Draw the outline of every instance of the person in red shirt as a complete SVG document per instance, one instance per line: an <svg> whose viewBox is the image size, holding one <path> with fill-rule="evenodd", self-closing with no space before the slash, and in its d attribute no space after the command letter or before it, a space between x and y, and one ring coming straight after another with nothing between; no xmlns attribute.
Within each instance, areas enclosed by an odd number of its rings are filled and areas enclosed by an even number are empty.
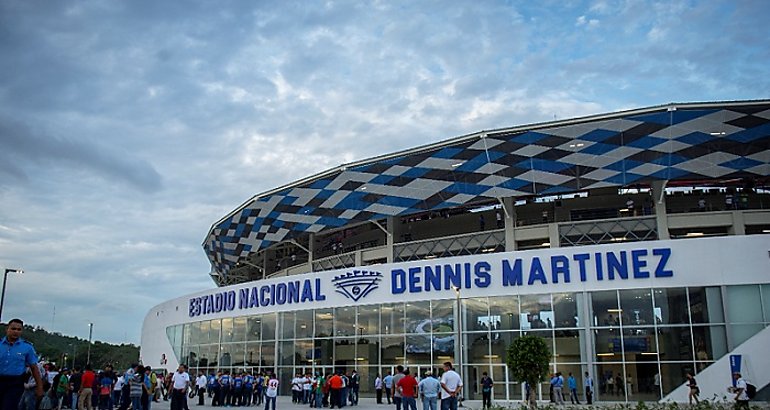
<svg viewBox="0 0 770 410"><path fill-rule="evenodd" d="M80 389L78 393L78 410L92 410L92 397L93 391L92 387L94 383L96 376L90 364L86 364L85 369L81 377L81 382Z"/></svg>
<svg viewBox="0 0 770 410"><path fill-rule="evenodd" d="M399 380L396 387L400 391L402 398L402 403L404 407L404 410L416 410L416 395L418 383L414 377L410 373L408 369L405 369L403 373L404 377Z"/></svg>
<svg viewBox="0 0 770 410"><path fill-rule="evenodd" d="M342 409L342 404L341 391L343 387L343 381L341 377L337 371L330 379L328 383L330 388L330 408L333 409L336 403L338 408Z"/></svg>

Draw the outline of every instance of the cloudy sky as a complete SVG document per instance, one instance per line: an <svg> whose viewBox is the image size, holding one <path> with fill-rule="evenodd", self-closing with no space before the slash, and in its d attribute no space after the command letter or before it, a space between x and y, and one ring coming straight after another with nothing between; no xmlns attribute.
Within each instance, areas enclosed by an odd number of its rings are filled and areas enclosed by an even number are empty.
<svg viewBox="0 0 770 410"><path fill-rule="evenodd" d="M95 340L139 343L142 319L151 306L171 298L214 286L207 275L210 269L201 245L210 225L254 194L343 163L477 131L673 102L770 98L769 2L765 1L404 1L78 1L0 0L0 267L24 267L24 275L10 275L3 318L17 317L55 331L87 338L89 322L93 322Z"/></svg>

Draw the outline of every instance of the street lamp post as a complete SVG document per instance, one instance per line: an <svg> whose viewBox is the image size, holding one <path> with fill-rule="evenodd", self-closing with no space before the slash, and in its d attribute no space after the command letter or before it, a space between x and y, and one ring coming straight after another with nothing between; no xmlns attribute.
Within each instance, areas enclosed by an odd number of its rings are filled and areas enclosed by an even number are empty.
<svg viewBox="0 0 770 410"><path fill-rule="evenodd" d="M4 270L4 277L3 282L2 293L0 296L0 322L2 322L2 314L3 306L7 284L7 279L8 273L15 273L22 274L24 270L20 269L6 268Z"/></svg>
<svg viewBox="0 0 770 410"><path fill-rule="evenodd" d="M460 374L463 372L462 366L463 360L463 354L462 331L461 327L462 321L461 303L460 296L460 292L461 288L458 286L452 286L456 294L456 305L457 317L455 326L457 330L457 344L458 348L457 353L457 362L456 364ZM463 407L462 400L458 402L459 407Z"/></svg>
<svg viewBox="0 0 770 410"><path fill-rule="evenodd" d="M87 360L86 364L90 364L91 345L92 339L93 327L93 323L89 323L89 338L88 343Z"/></svg>

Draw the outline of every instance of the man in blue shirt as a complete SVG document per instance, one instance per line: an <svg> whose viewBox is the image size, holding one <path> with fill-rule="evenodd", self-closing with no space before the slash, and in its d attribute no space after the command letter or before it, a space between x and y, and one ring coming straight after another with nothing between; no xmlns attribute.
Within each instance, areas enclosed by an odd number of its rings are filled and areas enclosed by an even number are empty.
<svg viewBox="0 0 770 410"><path fill-rule="evenodd" d="M0 406L0 410L16 410L24 390L24 384L26 380L25 371L29 368L36 383L35 394L39 400L43 395L43 384L37 364L38 360L36 353L32 345L21 338L24 323L19 319L11 319L6 329L6 336L0 342L1 347L0 352Z"/></svg>
<svg viewBox="0 0 770 410"><path fill-rule="evenodd" d="M570 392L570 399L572 404L580 404L580 403L577 392L577 382L571 372L569 374L568 380L568 385Z"/></svg>

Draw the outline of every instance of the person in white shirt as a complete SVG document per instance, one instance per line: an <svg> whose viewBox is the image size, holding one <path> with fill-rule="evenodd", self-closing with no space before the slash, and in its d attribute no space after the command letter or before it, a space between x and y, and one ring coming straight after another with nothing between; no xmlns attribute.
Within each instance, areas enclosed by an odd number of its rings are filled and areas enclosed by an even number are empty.
<svg viewBox="0 0 770 410"><path fill-rule="evenodd" d="M204 395L206 387L208 380L203 372L199 372L199 375L196 380L197 393L198 397L198 405L204 405Z"/></svg>
<svg viewBox="0 0 770 410"><path fill-rule="evenodd" d="M267 387L265 395L265 410L269 410L272 402L272 410L275 410L276 403L276 399L278 392L279 382L276 378L275 374L271 374L268 382L267 383Z"/></svg>
<svg viewBox="0 0 770 410"><path fill-rule="evenodd" d="M747 391L747 385L746 381L742 378L740 373L737 372L732 375L735 380L735 387L733 392L737 394L734 399L736 402L735 408L737 409L742 408L749 409L749 399Z"/></svg>
<svg viewBox="0 0 770 410"><path fill-rule="evenodd" d="M457 410L459 393L461 392L463 385L462 380L458 373L454 371L451 362L444 362L444 372L440 380L441 388L441 410Z"/></svg>
<svg viewBox="0 0 770 410"><path fill-rule="evenodd" d="M179 365L177 372L174 373L172 377L173 388L170 408L173 410L183 410L186 406L187 390L190 384L190 379L189 375L185 370L185 365Z"/></svg>

